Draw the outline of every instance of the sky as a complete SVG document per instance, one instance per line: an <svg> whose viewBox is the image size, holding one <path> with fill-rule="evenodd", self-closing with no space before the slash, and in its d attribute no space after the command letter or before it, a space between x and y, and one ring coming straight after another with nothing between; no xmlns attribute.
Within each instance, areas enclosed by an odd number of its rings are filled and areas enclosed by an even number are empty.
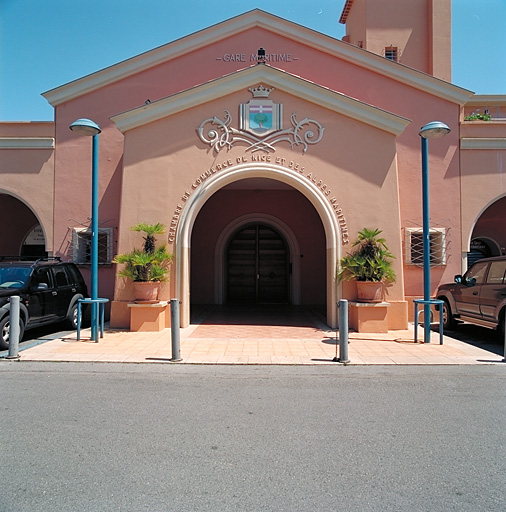
<svg viewBox="0 0 506 512"><path fill-rule="evenodd" d="M207 0L0 0L0 121L38 121L53 120L53 109L41 95L44 92L250 10L257 8L339 39L345 34L345 26L338 23L345 0L228 0L214 2ZM479 94L506 94L506 0L452 0L452 83Z"/></svg>

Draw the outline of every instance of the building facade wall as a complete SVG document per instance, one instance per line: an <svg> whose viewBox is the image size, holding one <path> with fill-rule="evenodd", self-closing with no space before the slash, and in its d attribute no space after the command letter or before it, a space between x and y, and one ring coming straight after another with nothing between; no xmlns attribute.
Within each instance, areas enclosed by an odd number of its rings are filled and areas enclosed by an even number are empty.
<svg viewBox="0 0 506 512"><path fill-rule="evenodd" d="M57 105L60 128L57 132L57 141L63 146L57 166L57 174L67 173L65 161L68 147L68 160L75 162L76 151L85 151L78 160L86 170L87 141L79 140L67 130L67 124L87 110L103 128L102 144L111 154L106 158L101 156L102 187L111 190L111 197L103 203L110 209L109 219L119 219L117 207L118 196L113 193L120 181L122 144L121 137L110 124L106 115L142 105L147 98L155 99L163 94L160 88L162 83L167 94L210 79L249 66L248 56L254 55L257 41L261 40L266 47L276 49L271 55L284 56L290 55L290 61L275 62L276 66L316 83L338 90L342 93L403 116L415 120L399 138L397 147L399 167L401 223L408 228L412 222L420 226L421 212L418 128L430 119L442 118L454 128L452 135L439 144L443 145L439 153L449 159L436 159L431 166L431 171L435 176L458 177L458 156L455 152L458 144L458 125L459 107L448 101L420 91L388 76L376 74L351 62L343 61L306 45L260 28L256 28L195 50L185 56L187 73L183 75L175 71L181 67L180 57L137 75L122 80L118 83L64 104L64 118ZM459 199L453 180L445 179L435 192L446 198L451 197L454 201L441 200L434 196L434 202L439 203L441 220L450 219L451 225L459 229L459 218L453 213L458 210ZM419 268L411 268L413 286L407 293L414 296L422 292L418 285L420 272ZM453 276L455 269L445 267L439 277L444 280ZM69 232L66 225L60 231L60 237ZM167 76L175 77L168 86ZM447 173L446 165L449 161L451 171ZM72 137L71 146L65 143ZM66 185L61 180L63 193ZM106 277L101 282L110 282ZM237 60L230 60L233 54ZM84 105L94 105L90 109ZM454 250L461 251L454 245ZM109 285L106 293L110 293Z"/></svg>
<svg viewBox="0 0 506 512"><path fill-rule="evenodd" d="M304 151L302 147L290 148L289 143L279 144L274 152L251 152L246 145L240 143L217 154L197 137L197 129L203 121L228 111L236 118L240 105L251 99L251 94L245 89L126 132L123 181L119 253L134 245L135 235L128 228L143 219L147 222L163 221L170 226L173 219L179 219L186 212L189 196L200 194L205 182L219 175L230 174L246 165L251 166L244 178L260 178L272 165L298 176L308 186L318 184L329 207L335 204L345 222L341 224L341 240L336 242L340 253L349 243L350 237L365 225L378 222L378 217L388 219L384 227L385 235L396 253L400 253L399 212L395 137L383 131L287 94L275 89L268 98L283 105L285 126L288 122L293 111L318 121L326 130L320 142ZM131 300L128 284L120 283L116 290L116 303ZM393 300L403 300L402 279L388 291ZM220 230L227 222L218 212L212 218ZM335 268L326 278L327 289L335 286ZM258 213L274 213L273 205L266 205ZM175 241L169 229L169 247L176 252ZM280 181L275 172L270 172L271 179ZM246 212L237 206L236 217ZM396 264L402 277L401 259ZM365 206L373 203L377 206L372 210ZM214 249L209 247L210 259ZM362 151L365 145L371 152ZM325 248L331 243L326 239ZM171 286L177 286L174 278ZM171 292L179 292L174 287ZM180 229L178 221L175 228Z"/></svg>

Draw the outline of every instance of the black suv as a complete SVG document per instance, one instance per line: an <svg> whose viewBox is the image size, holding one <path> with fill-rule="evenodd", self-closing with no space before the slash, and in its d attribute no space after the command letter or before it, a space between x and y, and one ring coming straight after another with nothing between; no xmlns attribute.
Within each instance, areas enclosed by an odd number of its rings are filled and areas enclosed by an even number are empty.
<svg viewBox="0 0 506 512"><path fill-rule="evenodd" d="M455 275L455 283L441 285L438 289L436 296L444 301L443 306L443 319L444 327L450 329L455 326L455 319L461 320L482 326L496 329L504 336L504 317L506 309L506 256L479 259L464 275Z"/></svg>
<svg viewBox="0 0 506 512"><path fill-rule="evenodd" d="M20 340L27 329L66 320L70 328L76 329L77 325L77 300L88 296L86 285L79 270L73 263L63 262L58 258L47 258L30 261L14 260L10 258L0 257L0 349L8 349L10 306L10 296L20 295Z"/></svg>

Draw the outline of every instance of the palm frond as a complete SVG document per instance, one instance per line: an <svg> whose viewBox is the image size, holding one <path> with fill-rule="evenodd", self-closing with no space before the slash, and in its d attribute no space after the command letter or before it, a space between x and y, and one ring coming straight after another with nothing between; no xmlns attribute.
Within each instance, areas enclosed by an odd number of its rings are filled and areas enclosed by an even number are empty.
<svg viewBox="0 0 506 512"><path fill-rule="evenodd" d="M347 280L386 282L395 282L396 276L392 266L392 260L396 258L388 249L385 239L378 236L383 232L378 229L371 229L365 228L358 232L357 238L351 246L356 248L353 252L343 257L340 262L340 268L337 274L338 281Z"/></svg>
<svg viewBox="0 0 506 512"><path fill-rule="evenodd" d="M174 256L168 252L165 246L155 247L155 243L154 234L160 234L165 232L165 226L159 223L154 225L142 224L138 224L130 229L137 231L142 231L146 234L144 247L142 250L134 248L131 252L117 255L113 260L114 263L125 265L118 273L119 276L142 282L149 281L165 281L169 278L170 264Z"/></svg>

